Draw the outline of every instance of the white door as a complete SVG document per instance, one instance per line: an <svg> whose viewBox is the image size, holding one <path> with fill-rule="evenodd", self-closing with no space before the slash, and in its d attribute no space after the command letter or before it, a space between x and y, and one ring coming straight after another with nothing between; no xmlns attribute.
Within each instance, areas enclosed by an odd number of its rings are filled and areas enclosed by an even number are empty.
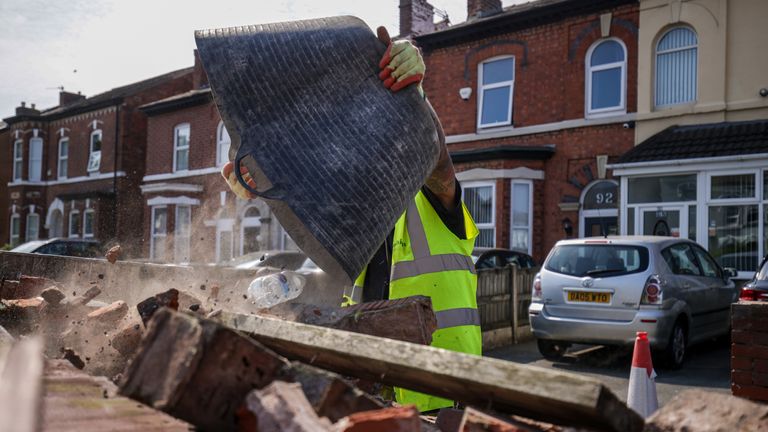
<svg viewBox="0 0 768 432"><path fill-rule="evenodd" d="M679 238L687 238L688 230L688 215L684 206L657 206L653 207L640 207L640 217L636 219L636 223L635 232L644 235L652 235L667 236Z"/></svg>

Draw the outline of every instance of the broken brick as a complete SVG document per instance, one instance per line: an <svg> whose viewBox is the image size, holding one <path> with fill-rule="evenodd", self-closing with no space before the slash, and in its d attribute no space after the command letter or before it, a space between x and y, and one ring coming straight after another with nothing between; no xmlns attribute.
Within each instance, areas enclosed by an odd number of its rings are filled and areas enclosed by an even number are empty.
<svg viewBox="0 0 768 432"><path fill-rule="evenodd" d="M83 295L74 298L70 303L74 305L86 305L96 297L101 294L101 289L96 286L91 286Z"/></svg>
<svg viewBox="0 0 768 432"><path fill-rule="evenodd" d="M63 348L63 354L62 358L68 361L75 367L82 370L85 366L85 362L81 358L73 349L69 348Z"/></svg>
<svg viewBox="0 0 768 432"><path fill-rule="evenodd" d="M328 419L319 417L315 412L304 394L299 384L289 383L282 381L275 381L260 390L255 390L248 394L245 403L247 410L255 419L256 429L249 429L253 432L262 431L277 431L288 430L296 432L311 432L330 431L332 424ZM240 413L240 418L248 421L249 416Z"/></svg>
<svg viewBox="0 0 768 432"><path fill-rule="evenodd" d="M40 295L49 305L55 306L60 304L64 300L66 296L59 289L54 287L50 287L42 291Z"/></svg>
<svg viewBox="0 0 768 432"><path fill-rule="evenodd" d="M128 311L128 305L123 301L116 301L111 304L88 313L87 319L92 322L97 322L103 324L110 324L110 325L124 317Z"/></svg>
<svg viewBox="0 0 768 432"><path fill-rule="evenodd" d="M111 340L111 346L121 354L127 357L132 356L137 350L142 338L143 332L141 322L137 321L129 323L121 328L113 337Z"/></svg>
<svg viewBox="0 0 768 432"><path fill-rule="evenodd" d="M420 413L414 406L405 406L403 407L394 407L371 411L366 411L353 414L341 420L335 425L338 432L406 432L421 431Z"/></svg>
<svg viewBox="0 0 768 432"><path fill-rule="evenodd" d="M114 264L119 258L121 256L122 250L120 245L116 245L109 249L105 255L105 257L109 263Z"/></svg>
<svg viewBox="0 0 768 432"><path fill-rule="evenodd" d="M179 291L175 289L171 289L169 290L146 299L137 305L137 309L145 326L156 311L163 307L167 307L174 310L178 310L179 304Z"/></svg>

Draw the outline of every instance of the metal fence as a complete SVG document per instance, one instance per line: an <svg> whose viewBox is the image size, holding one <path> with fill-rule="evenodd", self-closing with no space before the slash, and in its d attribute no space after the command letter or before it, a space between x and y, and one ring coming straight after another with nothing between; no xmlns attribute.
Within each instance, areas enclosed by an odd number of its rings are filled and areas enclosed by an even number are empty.
<svg viewBox="0 0 768 432"><path fill-rule="evenodd" d="M518 332L520 328L529 325L528 314L528 308L531 302L531 290L533 279L539 268L527 269L522 269L515 265L510 265L503 268L485 269L478 271L478 291L477 295L478 307L481 319L481 330L486 331L511 327L513 343L518 341Z"/></svg>

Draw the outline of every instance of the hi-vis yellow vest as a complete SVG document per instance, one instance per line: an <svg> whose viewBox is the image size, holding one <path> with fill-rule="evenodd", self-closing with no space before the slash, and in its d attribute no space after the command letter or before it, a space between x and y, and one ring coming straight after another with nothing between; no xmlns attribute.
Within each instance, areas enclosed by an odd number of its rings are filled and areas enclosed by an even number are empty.
<svg viewBox="0 0 768 432"><path fill-rule="evenodd" d="M471 254L478 231L470 214L463 204L466 239L460 239L446 227L423 193L419 192L395 225L393 240L392 267L389 290L389 299L395 299L418 295L430 296L436 316L438 329L433 333L431 346L471 354L482 355L481 341L480 320L476 301L477 279ZM396 387L396 397L399 404L415 404L421 412L453 406L452 401ZM345 294L345 304L353 304L361 301L365 271L355 280L355 288Z"/></svg>

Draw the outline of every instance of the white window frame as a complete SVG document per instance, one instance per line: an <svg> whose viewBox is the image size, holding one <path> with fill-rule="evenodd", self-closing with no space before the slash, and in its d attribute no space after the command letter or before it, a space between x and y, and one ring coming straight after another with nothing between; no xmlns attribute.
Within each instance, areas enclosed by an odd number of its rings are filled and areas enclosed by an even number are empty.
<svg viewBox="0 0 768 432"><path fill-rule="evenodd" d="M23 150L24 144L22 139L18 139L14 141L13 158L13 176L12 178L13 182L18 182L22 181L23 175Z"/></svg>
<svg viewBox="0 0 768 432"><path fill-rule="evenodd" d="M192 206L188 205L176 205L174 213L174 261L178 263L189 263L191 260L191 243L192 221ZM183 236L180 212L183 209L187 209L189 218L186 222L187 224L187 234Z"/></svg>
<svg viewBox="0 0 768 432"><path fill-rule="evenodd" d="M705 187L706 204L723 205L734 205L753 204L757 201L761 201L759 193L761 188L758 187L758 183L762 182L762 177L759 169L755 169L751 170L738 170L716 171L707 171L705 176L706 180ZM718 177L729 176L731 175L753 175L755 183L754 188L755 195L751 197L735 198L719 198L712 197L712 187L711 182L713 177Z"/></svg>
<svg viewBox="0 0 768 432"><path fill-rule="evenodd" d="M496 248L496 236L497 232L496 223L496 180L491 180L489 181L476 181L462 182L461 185L463 193L462 201L466 195L464 191L469 188L477 188L491 186L491 192L492 201L491 206L491 222L479 223L475 220L475 224L478 229L478 231L482 229L493 229L493 244L490 246L477 246L480 247Z"/></svg>
<svg viewBox="0 0 768 432"><path fill-rule="evenodd" d="M229 150L231 146L231 137L225 127L223 121L220 121L217 129L216 166L222 166L229 161ZM223 152L223 147L226 146L226 152ZM224 140L224 134L227 137Z"/></svg>
<svg viewBox="0 0 768 432"><path fill-rule="evenodd" d="M627 48L621 39L613 38L605 38L595 42L588 50L585 58L586 86L585 100L586 104L585 108L588 118L603 117L626 114L627 62ZM620 102L618 106L592 109L592 93L593 73L617 68L621 68L620 91ZM623 61L594 66L591 65L591 58L594 51L600 45L610 41L616 42L623 48L624 59Z"/></svg>
<svg viewBox="0 0 768 432"><path fill-rule="evenodd" d="M174 145L173 149L173 172L184 172L189 171L190 159L189 155L191 136L191 127L189 123L182 123L175 126L174 129L173 141ZM187 167L183 169L179 169L177 165L178 161L178 153L181 151L187 151ZM188 136L187 144L184 146L180 146L178 142L179 130L186 128Z"/></svg>
<svg viewBox="0 0 768 432"><path fill-rule="evenodd" d="M166 242L167 232L168 214L166 205L151 206L150 225L150 260L157 260L156 251L156 242L160 239L164 242ZM164 209L166 212L166 226L164 232L155 232L155 222L156 212L160 209ZM164 252L163 261L167 260L167 248L164 246ZM167 246L167 244L163 245Z"/></svg>
<svg viewBox="0 0 768 432"><path fill-rule="evenodd" d="M21 219L20 214L16 213L11 214L9 230L10 243L12 247L14 247L20 244L20 230L21 232L20 219ZM18 220L18 229L14 235L14 222Z"/></svg>
<svg viewBox="0 0 768 432"><path fill-rule="evenodd" d="M243 216L240 221L240 243L239 254L241 257L244 253L244 245L245 241L244 234L246 228L259 227L259 236L261 236L261 227L262 229L261 215L262 209L255 205L249 205L244 208L241 213ZM250 208L256 208L259 212L260 217L247 217L245 216Z"/></svg>
<svg viewBox="0 0 768 432"><path fill-rule="evenodd" d="M100 169L100 165L103 146L103 134L101 129L98 129L91 132L89 139L89 159L87 169L88 173L98 172ZM98 141L102 143L99 150L94 150L94 137L98 135Z"/></svg>
<svg viewBox="0 0 768 432"><path fill-rule="evenodd" d="M80 211L78 210L71 210L69 214L68 223L68 227L67 234L68 232L68 237L73 238L77 238L81 235L80 234L79 232L72 232L72 224L73 220L77 220L79 223Z"/></svg>
<svg viewBox="0 0 768 432"><path fill-rule="evenodd" d="M696 103L698 99L699 69L699 49L699 39L698 34L692 27L685 25L679 25L669 28L663 32L656 41L653 60L654 60L654 84L653 89L654 107L662 108ZM659 65L658 59L660 55L666 54L679 51L689 50L690 49L696 49L696 56L697 58L695 76L696 82L694 98L690 100L666 104L659 104L656 98L659 82L659 73L658 69ZM681 28L685 28L692 32L696 37L696 44L691 46L666 50L664 51L659 51L658 47L662 40L671 32Z"/></svg>
<svg viewBox="0 0 768 432"><path fill-rule="evenodd" d="M38 182L42 181L43 171L43 150L44 152L43 139L40 137L34 137L29 140L29 155L28 180L31 182ZM33 158L33 149L39 145L39 158Z"/></svg>
<svg viewBox="0 0 768 432"><path fill-rule="evenodd" d="M228 255L230 259L235 257L234 252L234 245L235 241L233 228L234 224L234 219L221 219L216 222L216 262L220 262L224 261L223 258L222 239L224 235L229 235L231 239L230 242L230 249Z"/></svg>
<svg viewBox="0 0 768 432"><path fill-rule="evenodd" d="M63 137L59 139L58 148L57 176L58 179L66 179L68 176L68 164L69 144L70 140L69 137ZM62 149L65 142L66 144L67 151L66 155L62 155ZM62 175L62 165L64 168L64 172Z"/></svg>
<svg viewBox="0 0 768 432"><path fill-rule="evenodd" d="M96 210L88 208L83 213L83 220L82 224L83 238L93 238L94 236L95 211ZM89 233L87 230L87 226L86 222L88 215L92 215L91 224L91 230Z"/></svg>
<svg viewBox="0 0 768 432"><path fill-rule="evenodd" d="M25 241L39 240L40 228L40 217L37 213L29 212L26 218L25 237ZM35 226L34 235L30 235L30 227ZM34 222L31 220L34 219Z"/></svg>
<svg viewBox="0 0 768 432"><path fill-rule="evenodd" d="M509 248L512 250L521 250L518 248L513 249L513 233L514 229L520 229L524 228L528 230L527 251L523 251L531 255L532 253L533 227L533 197L534 189L532 180L525 180L515 179L510 181L510 215ZM528 190L528 220L526 225L514 225L514 209L513 205L514 201L514 186L520 184L527 186Z"/></svg>
<svg viewBox="0 0 768 432"><path fill-rule="evenodd" d="M514 88L514 84L516 76L516 60L514 55L503 55L487 59L478 64L478 102L477 129L485 129L513 125L513 110ZM510 94L508 108L508 120L501 122L482 124L483 105L484 91L490 89L499 88L501 87L510 87ZM485 85L483 85L483 69L485 64L510 58L513 60L512 75L512 80Z"/></svg>

